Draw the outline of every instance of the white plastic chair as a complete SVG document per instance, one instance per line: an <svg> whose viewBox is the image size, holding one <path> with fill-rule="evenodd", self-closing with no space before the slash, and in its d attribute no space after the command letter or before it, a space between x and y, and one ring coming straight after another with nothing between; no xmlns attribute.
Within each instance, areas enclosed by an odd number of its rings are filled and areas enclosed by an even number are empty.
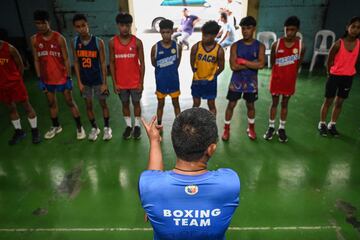
<svg viewBox="0 0 360 240"><path fill-rule="evenodd" d="M275 32L267 31L263 31L265 32L259 32L257 35L257 39L265 45L265 54L267 57L268 68L272 67L271 66L270 57L271 51L271 47L273 42L277 41L277 37Z"/></svg>
<svg viewBox="0 0 360 240"><path fill-rule="evenodd" d="M317 32L315 36L314 46L314 50L309 71L312 72L313 69L316 61L316 57L319 55L324 55L326 56L324 65L326 66L327 58L329 54L330 49L334 42L336 37L334 32L329 30L321 30ZM331 38L330 42L328 42L328 38L330 37ZM318 41L321 41L319 45L318 42Z"/></svg>

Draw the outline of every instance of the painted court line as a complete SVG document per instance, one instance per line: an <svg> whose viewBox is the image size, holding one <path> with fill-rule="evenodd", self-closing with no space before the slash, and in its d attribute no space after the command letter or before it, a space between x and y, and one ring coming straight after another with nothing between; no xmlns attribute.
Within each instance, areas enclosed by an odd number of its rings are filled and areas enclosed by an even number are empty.
<svg viewBox="0 0 360 240"><path fill-rule="evenodd" d="M0 232L114 232L135 231L152 231L152 228L0 228ZM288 227L229 227L229 231L279 231L286 230L291 231L304 230L308 230L312 231L317 230L338 230L341 228L337 226L290 226Z"/></svg>

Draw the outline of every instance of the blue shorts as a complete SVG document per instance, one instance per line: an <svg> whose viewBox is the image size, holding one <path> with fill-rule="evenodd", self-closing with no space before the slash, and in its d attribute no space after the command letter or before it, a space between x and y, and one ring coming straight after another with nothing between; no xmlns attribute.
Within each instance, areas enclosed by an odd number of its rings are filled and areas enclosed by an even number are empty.
<svg viewBox="0 0 360 240"><path fill-rule="evenodd" d="M66 83L64 84L59 85L47 84L40 80L39 82L39 86L40 90L47 90L49 92L53 92L51 93L58 92L64 92L66 90L72 90L73 86L73 82L72 82L71 78L68 78Z"/></svg>
<svg viewBox="0 0 360 240"><path fill-rule="evenodd" d="M191 93L194 98L200 98L209 100L213 100L216 98L217 94L217 80L215 79L211 81L205 80L196 80L192 82L191 91L192 89Z"/></svg>

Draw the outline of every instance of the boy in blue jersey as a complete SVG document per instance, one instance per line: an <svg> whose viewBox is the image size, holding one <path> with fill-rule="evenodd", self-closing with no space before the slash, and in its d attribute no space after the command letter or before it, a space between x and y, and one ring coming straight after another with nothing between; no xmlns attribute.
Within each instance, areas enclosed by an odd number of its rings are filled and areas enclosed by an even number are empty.
<svg viewBox="0 0 360 240"><path fill-rule="evenodd" d="M258 98L258 82L257 78L258 70L264 67L265 57L265 46L257 40L253 38L254 33L256 29L256 20L251 16L247 16L241 20L240 24L242 32L243 38L236 42L231 46L230 59L230 67L233 72L232 75L227 96L229 103L228 103L225 115L225 124L222 139L225 141L229 140L230 136L230 123L233 113L233 111L239 99L243 98L246 102L248 121L248 126L247 131L248 137L252 140L256 140L255 123L255 102Z"/></svg>
<svg viewBox="0 0 360 240"><path fill-rule="evenodd" d="M188 240L192 239L201 240L209 239L216 240L225 239L225 233L230 223L233 214L239 204L240 182L237 173L230 169L221 169L210 171L206 168L208 161L215 152L218 138L218 131L214 114L203 108L192 108L184 111L177 116L173 124L171 135L174 150L177 158L175 166L172 170L163 171L163 163L161 149L161 139L155 116L150 123L143 122L150 141L150 148L148 170L142 173L139 180L139 192L142 205L154 229L154 239L177 239Z"/></svg>
<svg viewBox="0 0 360 240"><path fill-rule="evenodd" d="M78 35L71 44L74 58L74 66L80 91L85 100L86 104L87 114L92 127L91 131L88 137L88 140L95 141L100 133L100 130L96 122L93 107L93 99L94 95L98 99L102 109L104 121L104 129L103 140L110 140L112 137L112 130L109 125L109 110L106 102L106 98L109 94L106 78L106 72L105 49L103 40L90 34L87 20L84 14L76 14L73 18L73 24Z"/></svg>
<svg viewBox="0 0 360 240"><path fill-rule="evenodd" d="M179 97L180 93L179 80L178 67L180 63L181 59L182 48L174 41L170 39L173 33L173 27L174 23L170 20L164 19L159 24L162 40L158 42L152 47L151 52L151 60L152 64L155 68L156 88L156 93L158 101L157 113L158 125L161 126L162 124L163 109L165 104L165 98L168 94L172 99L175 116L177 116L180 112Z"/></svg>

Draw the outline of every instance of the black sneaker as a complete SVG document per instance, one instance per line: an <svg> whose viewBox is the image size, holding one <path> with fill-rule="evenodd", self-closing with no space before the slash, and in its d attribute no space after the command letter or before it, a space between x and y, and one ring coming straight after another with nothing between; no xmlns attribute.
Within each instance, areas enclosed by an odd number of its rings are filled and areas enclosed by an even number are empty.
<svg viewBox="0 0 360 240"><path fill-rule="evenodd" d="M123 138L127 140L131 138L132 130L133 130L132 127L127 126L124 132L123 133Z"/></svg>
<svg viewBox="0 0 360 240"><path fill-rule="evenodd" d="M336 128L336 125L332 125L330 126L332 127L328 128L328 132L333 136L335 137L339 137L340 135Z"/></svg>
<svg viewBox="0 0 360 240"><path fill-rule="evenodd" d="M328 134L328 129L326 125L327 124L321 124L318 129L321 136L322 136L326 137Z"/></svg>
<svg viewBox="0 0 360 240"><path fill-rule="evenodd" d="M14 134L11 140L8 141L9 146L10 145L14 145L21 141L21 140L25 138L26 134L22 129L16 129Z"/></svg>
<svg viewBox="0 0 360 240"><path fill-rule="evenodd" d="M275 130L275 128L271 127L269 127L263 137L265 140L271 140L273 137Z"/></svg>
<svg viewBox="0 0 360 240"><path fill-rule="evenodd" d="M135 126L134 129L133 134L133 138L136 139L140 139L141 137L141 128L139 126Z"/></svg>
<svg viewBox="0 0 360 240"><path fill-rule="evenodd" d="M40 132L39 132L38 128L33 128L32 130L31 128L32 134L32 142L33 144L37 144L41 142Z"/></svg>
<svg viewBox="0 0 360 240"><path fill-rule="evenodd" d="M283 143L287 142L288 140L288 138L286 134L285 129L278 129L277 133L279 137L279 141Z"/></svg>

